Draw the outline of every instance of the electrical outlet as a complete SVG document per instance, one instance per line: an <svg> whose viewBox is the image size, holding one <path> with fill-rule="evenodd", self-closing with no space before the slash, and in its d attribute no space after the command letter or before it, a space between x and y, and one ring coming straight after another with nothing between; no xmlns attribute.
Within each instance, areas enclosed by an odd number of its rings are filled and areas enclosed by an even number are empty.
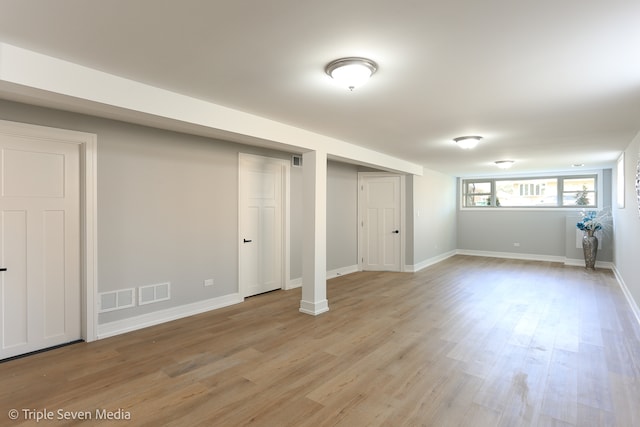
<svg viewBox="0 0 640 427"><path fill-rule="evenodd" d="M204 280L204 285L205 287L214 286L214 279L208 279Z"/></svg>

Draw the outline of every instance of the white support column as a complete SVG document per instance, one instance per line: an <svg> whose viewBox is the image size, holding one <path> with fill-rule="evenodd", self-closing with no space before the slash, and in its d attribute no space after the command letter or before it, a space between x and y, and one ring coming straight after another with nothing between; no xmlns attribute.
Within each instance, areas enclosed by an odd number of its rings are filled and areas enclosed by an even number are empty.
<svg viewBox="0 0 640 427"><path fill-rule="evenodd" d="M304 207L303 230L303 265L302 298L300 304L300 312L316 316L329 310L326 294L326 202L327 174L327 153L316 151L303 153L303 186L304 194L303 199Z"/></svg>

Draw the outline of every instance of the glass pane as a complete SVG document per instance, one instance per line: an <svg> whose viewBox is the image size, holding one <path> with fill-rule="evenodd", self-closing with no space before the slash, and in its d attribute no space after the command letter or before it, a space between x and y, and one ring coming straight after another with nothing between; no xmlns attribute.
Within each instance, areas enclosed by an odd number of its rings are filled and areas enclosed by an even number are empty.
<svg viewBox="0 0 640 427"><path fill-rule="evenodd" d="M466 198L466 205L464 205L468 207L481 206L490 206L490 195L468 195Z"/></svg>
<svg viewBox="0 0 640 427"><path fill-rule="evenodd" d="M595 191L596 179L593 177L585 177L583 178L568 178L563 181L564 188L563 199L563 206L595 206L596 202Z"/></svg>
<svg viewBox="0 0 640 427"><path fill-rule="evenodd" d="M542 178L540 179L506 180L496 181L496 195L497 199L496 204L499 206L520 207L545 206L557 206L557 178Z"/></svg>
<svg viewBox="0 0 640 427"><path fill-rule="evenodd" d="M589 191L580 191L576 192L563 192L563 206L596 206L596 197L595 192Z"/></svg>
<svg viewBox="0 0 640 427"><path fill-rule="evenodd" d="M590 191L595 191L595 177L586 177L582 178L563 179L563 188L565 192Z"/></svg>
<svg viewBox="0 0 640 427"><path fill-rule="evenodd" d="M467 183L467 194L478 194L476 193L490 194L491 192L491 182L469 182L471 183Z"/></svg>

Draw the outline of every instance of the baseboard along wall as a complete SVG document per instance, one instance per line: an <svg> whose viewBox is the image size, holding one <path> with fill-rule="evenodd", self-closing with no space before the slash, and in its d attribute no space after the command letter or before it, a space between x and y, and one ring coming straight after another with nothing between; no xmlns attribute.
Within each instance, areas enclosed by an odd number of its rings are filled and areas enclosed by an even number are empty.
<svg viewBox="0 0 640 427"><path fill-rule="evenodd" d="M101 339L186 317L240 303L245 300L237 293L232 294L154 312L129 318L97 325L97 338ZM462 255L539 261L556 262L572 266L584 266L584 261L579 259L568 259L564 257L531 254L509 253L485 251L455 250L428 259L414 265L404 265L404 272L417 272L453 256ZM607 262L597 262L595 267L600 268L611 269L629 305L630 309L640 325L640 309L635 301L621 275L613 263ZM359 271L357 265L327 271L327 280ZM288 281L284 289L287 290L302 287L302 277Z"/></svg>

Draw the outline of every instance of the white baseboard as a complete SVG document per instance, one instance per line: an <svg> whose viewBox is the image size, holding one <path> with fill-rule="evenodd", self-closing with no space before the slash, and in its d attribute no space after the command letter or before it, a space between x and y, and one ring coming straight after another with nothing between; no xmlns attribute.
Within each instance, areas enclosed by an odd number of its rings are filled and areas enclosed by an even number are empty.
<svg viewBox="0 0 640 427"><path fill-rule="evenodd" d="M302 286L302 278L300 277L301 278L291 279L289 280L286 285L285 290L290 290L296 288L298 288Z"/></svg>
<svg viewBox="0 0 640 427"><path fill-rule="evenodd" d="M510 253L504 252L481 251L469 250L457 250L456 253L460 255L478 256L511 259L515 259L535 261L539 261L556 262L571 266L584 266L584 259L572 259L560 256L555 256L535 254ZM613 269L613 262L596 261L596 268Z"/></svg>
<svg viewBox="0 0 640 427"><path fill-rule="evenodd" d="M417 264L413 265L405 265L404 270L406 272L417 272L430 266L445 260L457 254L456 250L448 252L432 257Z"/></svg>
<svg viewBox="0 0 640 427"><path fill-rule="evenodd" d="M584 267L586 262L582 259L572 259L566 258L564 262L565 265L572 266ZM608 262L596 261L595 267L597 268L608 269L612 269L612 271L614 267L614 263Z"/></svg>
<svg viewBox="0 0 640 427"><path fill-rule="evenodd" d="M359 271L358 265L349 266L340 268L332 270L326 272L326 276L327 280L353 273ZM302 278L290 279L287 284L285 289L288 290L301 287L302 285Z"/></svg>
<svg viewBox="0 0 640 427"><path fill-rule="evenodd" d="M567 257L536 254L513 253L503 252L468 250L463 250L459 249L455 252L460 255L462 255L502 258L509 259L513 259L537 261L557 262L564 263Z"/></svg>
<svg viewBox="0 0 640 427"><path fill-rule="evenodd" d="M313 315L318 315L323 313L329 311L328 302L325 298L325 300L317 302L313 302L301 300L300 305L299 311L306 314Z"/></svg>
<svg viewBox="0 0 640 427"><path fill-rule="evenodd" d="M353 266L349 266L341 268L328 271L327 272L327 279L332 279L341 276L353 273L359 271L358 265L351 265Z"/></svg>
<svg viewBox="0 0 640 427"><path fill-rule="evenodd" d="M148 327L217 309L236 304L244 301L240 294L236 293L193 303L141 315L98 325L97 332L97 339L105 338Z"/></svg>
<svg viewBox="0 0 640 427"><path fill-rule="evenodd" d="M638 323L640 324L640 309L637 304L629 290L622 276L614 264L612 269L620 287Z"/></svg>

